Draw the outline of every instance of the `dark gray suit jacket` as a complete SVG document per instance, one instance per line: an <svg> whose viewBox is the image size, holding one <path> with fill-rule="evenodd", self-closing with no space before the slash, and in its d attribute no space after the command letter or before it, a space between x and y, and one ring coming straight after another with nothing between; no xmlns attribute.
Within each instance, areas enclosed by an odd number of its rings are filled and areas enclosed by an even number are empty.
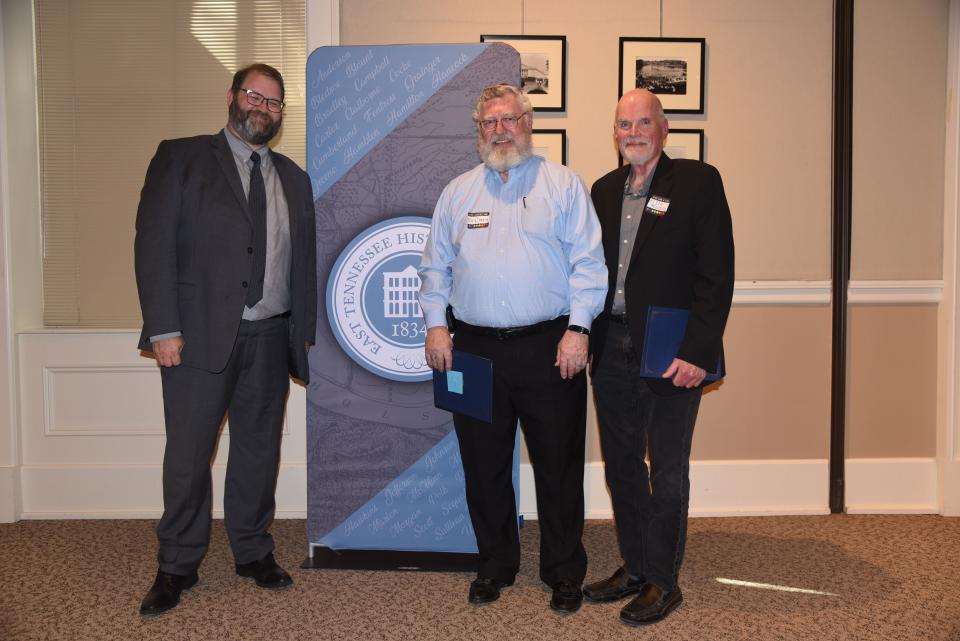
<svg viewBox="0 0 960 641"><path fill-rule="evenodd" d="M180 331L185 341L181 363L216 373L223 370L233 349L245 303L245 284L252 271L252 225L238 170L223 131L218 134L162 141L147 171L136 219L135 272L144 324L139 344L140 349L151 350L150 337ZM284 190L289 210L292 262L291 273L290 374L306 382L310 379L304 343L314 343L317 305L315 225L311 184L308 175L287 157L271 151L271 158Z"/></svg>

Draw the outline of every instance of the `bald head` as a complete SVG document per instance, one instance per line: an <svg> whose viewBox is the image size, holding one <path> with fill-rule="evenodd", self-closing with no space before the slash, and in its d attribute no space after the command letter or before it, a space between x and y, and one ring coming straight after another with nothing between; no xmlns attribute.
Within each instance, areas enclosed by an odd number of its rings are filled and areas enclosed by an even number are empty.
<svg viewBox="0 0 960 641"><path fill-rule="evenodd" d="M668 134L668 123L663 111L662 105L656 95L645 89L635 89L626 93L619 101L616 110L614 128L614 137L622 156L637 169L641 171L655 164L661 153Z"/></svg>
<svg viewBox="0 0 960 641"><path fill-rule="evenodd" d="M641 109L656 114L662 123L666 120L661 101L655 94L646 89L633 89L622 96L618 103L616 112L618 118L620 113L621 109Z"/></svg>

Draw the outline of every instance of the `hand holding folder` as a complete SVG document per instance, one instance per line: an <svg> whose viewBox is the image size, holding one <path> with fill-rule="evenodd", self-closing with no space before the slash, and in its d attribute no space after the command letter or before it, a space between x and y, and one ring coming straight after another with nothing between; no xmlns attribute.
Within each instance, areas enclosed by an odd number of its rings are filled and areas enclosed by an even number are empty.
<svg viewBox="0 0 960 641"><path fill-rule="evenodd" d="M493 364L490 359L459 351L453 350L453 366L446 372L433 371L434 403L435 407L470 416L486 422L492 422L492 392Z"/></svg>
<svg viewBox="0 0 960 641"><path fill-rule="evenodd" d="M684 337L689 316L689 310L666 307L650 306L648 313L645 331L643 351L640 362L641 376L660 378L678 355L680 345ZM724 376L719 355L717 364L713 371L708 371L704 381L716 381Z"/></svg>

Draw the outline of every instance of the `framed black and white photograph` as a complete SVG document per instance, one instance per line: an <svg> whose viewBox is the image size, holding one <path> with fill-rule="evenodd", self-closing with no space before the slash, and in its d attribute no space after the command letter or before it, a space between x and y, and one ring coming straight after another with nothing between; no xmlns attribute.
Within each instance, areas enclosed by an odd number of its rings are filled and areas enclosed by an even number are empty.
<svg viewBox="0 0 960 641"><path fill-rule="evenodd" d="M566 133L565 129L532 129L532 139L533 153L541 156L558 164L567 165L566 138Z"/></svg>
<svg viewBox="0 0 960 641"><path fill-rule="evenodd" d="M682 158L703 161L704 137L704 133L703 129L670 129L668 135L666 143L663 149L666 154L672 159Z"/></svg>
<svg viewBox="0 0 960 641"><path fill-rule="evenodd" d="M666 38L620 37L620 71L619 96L635 88L645 88L657 95L667 113L704 114L705 38Z"/></svg>
<svg viewBox="0 0 960 641"><path fill-rule="evenodd" d="M530 100L535 111L565 111L566 84L565 80L566 42L565 36L496 35L484 34L479 37L481 42L500 42L510 46L520 53L521 65L521 88Z"/></svg>

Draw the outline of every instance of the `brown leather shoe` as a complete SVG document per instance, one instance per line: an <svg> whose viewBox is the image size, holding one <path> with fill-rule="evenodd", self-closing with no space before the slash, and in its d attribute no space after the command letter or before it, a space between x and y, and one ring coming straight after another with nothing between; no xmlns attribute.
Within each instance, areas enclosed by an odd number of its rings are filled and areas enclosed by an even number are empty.
<svg viewBox="0 0 960 641"><path fill-rule="evenodd" d="M636 626L656 623L664 619L668 614L682 603L682 595L679 585L667 593L657 585L652 583L646 583L636 597L620 611L620 620L631 626Z"/></svg>
<svg viewBox="0 0 960 641"><path fill-rule="evenodd" d="M140 606L140 614L146 616L156 615L176 607L180 601L181 593L196 585L199 579L196 572L189 575L176 575L163 572L158 570L155 580Z"/></svg>
<svg viewBox="0 0 960 641"><path fill-rule="evenodd" d="M632 579L622 566L607 579L592 583L583 587L583 595L591 602L609 602L616 601L631 595L639 593L644 584L643 579Z"/></svg>
<svg viewBox="0 0 960 641"><path fill-rule="evenodd" d="M243 577L254 578L256 585L262 588L274 590L287 588L293 584L293 580L285 570L277 564L271 552L258 561L235 565L236 573Z"/></svg>

